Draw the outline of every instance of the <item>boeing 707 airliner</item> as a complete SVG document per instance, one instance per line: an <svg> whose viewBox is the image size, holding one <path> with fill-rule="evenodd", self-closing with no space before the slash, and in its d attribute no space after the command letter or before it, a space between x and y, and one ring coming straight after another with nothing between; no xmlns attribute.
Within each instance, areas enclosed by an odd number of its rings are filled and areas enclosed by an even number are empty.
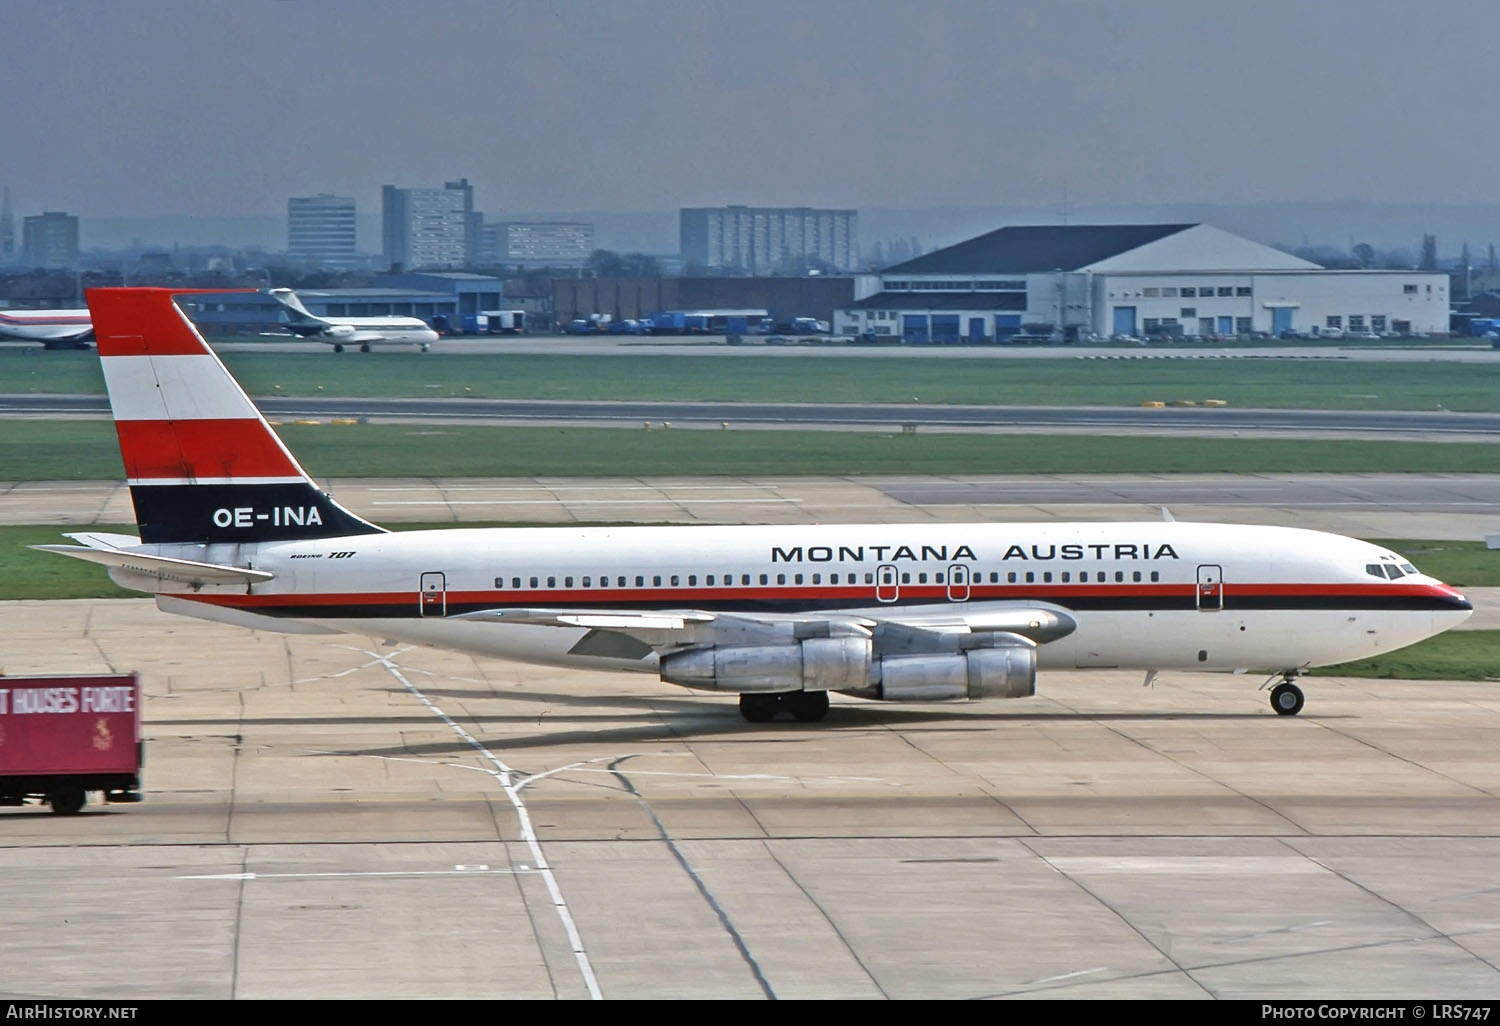
<svg viewBox="0 0 1500 1026"><path fill-rule="evenodd" d="M1022 697L1034 694L1038 669L1134 668L1151 677L1162 670L1268 670L1274 712L1293 716L1305 702L1295 679L1306 669L1396 650L1453 627L1472 612L1464 596L1385 548L1347 537L1295 528L1162 522L1019 523L454 529L390 532L341 507L307 475L164 288L91 289L88 299L140 535L73 534L74 544L42 547L105 565L117 584L154 595L163 611L259 629L296 633L353 633L561 666L644 671L686 688L737 694L744 718L761 723L784 711L805 722L823 719L831 692L893 702Z"/></svg>

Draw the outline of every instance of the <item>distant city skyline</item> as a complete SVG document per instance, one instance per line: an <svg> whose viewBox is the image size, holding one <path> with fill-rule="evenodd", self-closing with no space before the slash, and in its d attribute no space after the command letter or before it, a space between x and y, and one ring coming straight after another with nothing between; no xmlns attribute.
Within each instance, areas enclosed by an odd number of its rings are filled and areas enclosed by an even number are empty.
<svg viewBox="0 0 1500 1026"><path fill-rule="evenodd" d="M333 193L378 211L383 183L439 183L464 174L475 184L475 207L496 222L527 211L658 211L731 204L841 208L1061 207L1064 194L1077 210L1126 205L1344 202L1453 205L1490 203L1500 139L1482 130L1490 70L1476 42L1497 36L1500 6L1489 0L1339 0L1206 4L1196 0L775 0L639 0L620 2L321 0L316 4L255 0L108 5L9 0L4 9L9 48L0 81L17 101L0 108L0 181L10 185L17 215L62 209L82 217L275 216L291 197Z"/></svg>

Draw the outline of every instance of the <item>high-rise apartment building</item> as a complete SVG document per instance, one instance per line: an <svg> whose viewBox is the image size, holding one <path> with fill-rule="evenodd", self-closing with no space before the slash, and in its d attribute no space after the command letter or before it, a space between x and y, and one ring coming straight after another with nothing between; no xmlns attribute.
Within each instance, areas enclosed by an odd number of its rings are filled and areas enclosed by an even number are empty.
<svg viewBox="0 0 1500 1026"><path fill-rule="evenodd" d="M349 268L359 264L356 249L356 207L354 198L322 194L312 197L291 198L288 202L288 253L295 260L315 266L334 268Z"/></svg>
<svg viewBox="0 0 1500 1026"><path fill-rule="evenodd" d="M407 270L460 268L468 264L477 244L472 188L464 178L438 189L405 189L390 185L382 186L383 256L390 265L400 265Z"/></svg>
<svg viewBox="0 0 1500 1026"><path fill-rule="evenodd" d="M69 269L77 266L79 245L79 218L63 212L47 212L39 215L25 217L23 221L22 264L29 267L51 269Z"/></svg>
<svg viewBox="0 0 1500 1026"><path fill-rule="evenodd" d="M566 267L583 266L595 249L595 229L593 224L577 222L503 222L486 226L482 247L483 261L493 264L515 264L525 266L545 266Z"/></svg>
<svg viewBox="0 0 1500 1026"><path fill-rule="evenodd" d="M808 208L758 208L730 206L714 208L683 208L680 213L681 255L685 266L715 271L737 271L754 275L794 272L811 268L845 271L858 269L857 210L828 210Z"/></svg>

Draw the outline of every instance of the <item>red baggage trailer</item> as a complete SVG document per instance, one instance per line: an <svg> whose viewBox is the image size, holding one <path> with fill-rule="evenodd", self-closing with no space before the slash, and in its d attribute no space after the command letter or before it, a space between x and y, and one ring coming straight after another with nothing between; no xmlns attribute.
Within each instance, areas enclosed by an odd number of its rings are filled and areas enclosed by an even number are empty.
<svg viewBox="0 0 1500 1026"><path fill-rule="evenodd" d="M21 805L31 800L50 803L53 813L72 814L83 808L87 791L102 791L106 802L140 802L140 769L143 760L140 689L136 674L123 675L10 677L0 676L0 805Z"/></svg>

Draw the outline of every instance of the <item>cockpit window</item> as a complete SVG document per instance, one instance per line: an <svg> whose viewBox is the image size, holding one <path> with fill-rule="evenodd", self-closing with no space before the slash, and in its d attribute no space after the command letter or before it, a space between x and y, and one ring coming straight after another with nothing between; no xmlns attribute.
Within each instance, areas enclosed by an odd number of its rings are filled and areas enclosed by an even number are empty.
<svg viewBox="0 0 1500 1026"><path fill-rule="evenodd" d="M1419 573L1412 564L1406 563L1383 562L1379 563L1366 564L1365 569L1370 576L1383 579L1395 580L1407 575Z"/></svg>

